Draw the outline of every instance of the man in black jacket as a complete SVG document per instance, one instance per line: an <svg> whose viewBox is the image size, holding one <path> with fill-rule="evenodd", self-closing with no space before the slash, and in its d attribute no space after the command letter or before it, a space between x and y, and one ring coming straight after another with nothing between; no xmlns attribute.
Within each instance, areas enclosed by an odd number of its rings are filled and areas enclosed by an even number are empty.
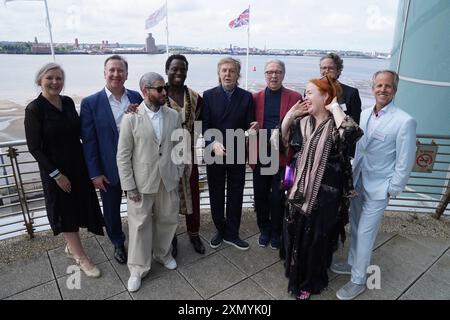
<svg viewBox="0 0 450 320"><path fill-rule="evenodd" d="M245 140L244 131L251 128L256 129L257 124L254 120L253 99L251 93L238 87L241 66L239 61L230 57L220 59L217 70L220 84L216 87L205 91L203 96L204 104L202 123L202 128L206 146L205 150L205 161L207 165L207 175L209 190L212 216L217 232L210 242L212 248L218 248L223 241L241 250L246 250L250 247L247 242L239 238L239 230L241 219L243 195L245 180L245 146ZM216 159L221 160L214 163L206 158L208 151ZM225 180L227 187L226 216L224 211L225 201ZM226 132L237 135L227 139Z"/></svg>

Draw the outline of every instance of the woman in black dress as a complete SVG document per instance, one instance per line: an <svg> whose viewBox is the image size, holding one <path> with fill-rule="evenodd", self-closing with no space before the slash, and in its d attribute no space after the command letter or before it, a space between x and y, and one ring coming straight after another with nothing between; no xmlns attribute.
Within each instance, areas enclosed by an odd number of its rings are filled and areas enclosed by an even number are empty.
<svg viewBox="0 0 450 320"><path fill-rule="evenodd" d="M28 148L30 152L37 161L39 166L44 192L48 220L55 236L62 232L66 242L65 252L70 257L74 259L88 277L99 277L102 273L90 260L87 256L80 240L79 231L80 227L86 228L91 232L98 235L103 235L103 219L95 190L88 176L80 140L80 122L73 100L69 97L60 95L64 85L64 71L58 64L48 63L40 69L35 80L36 84L41 87L42 93L25 108L25 130Z"/></svg>
<svg viewBox="0 0 450 320"><path fill-rule="evenodd" d="M288 204L284 220L285 274L289 278L288 289L299 300L309 299L311 294L318 294L329 285L327 270L331 263L333 251L337 248L339 236L345 241L344 225L348 222L349 198L354 194L349 152L363 133L355 121L344 113L336 101L341 91L338 82L327 77L310 80L306 88L305 101L293 106L282 122L282 143L287 149L292 148L294 152L295 170L294 184L288 194Z"/></svg>

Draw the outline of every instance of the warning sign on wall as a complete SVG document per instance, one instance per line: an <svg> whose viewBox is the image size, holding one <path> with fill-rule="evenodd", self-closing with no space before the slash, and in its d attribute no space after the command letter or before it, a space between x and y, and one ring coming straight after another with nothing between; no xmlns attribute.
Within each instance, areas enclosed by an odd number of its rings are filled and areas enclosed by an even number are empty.
<svg viewBox="0 0 450 320"><path fill-rule="evenodd" d="M415 163L413 170L415 172L432 172L437 153L439 147L433 142L430 144L421 144L418 140L417 145Z"/></svg>

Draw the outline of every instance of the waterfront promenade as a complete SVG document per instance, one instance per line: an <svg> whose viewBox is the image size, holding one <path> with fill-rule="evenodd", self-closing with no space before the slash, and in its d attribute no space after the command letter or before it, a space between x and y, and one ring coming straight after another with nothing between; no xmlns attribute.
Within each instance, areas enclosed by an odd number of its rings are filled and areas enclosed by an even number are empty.
<svg viewBox="0 0 450 320"><path fill-rule="evenodd" d="M185 228L184 217L180 217L180 226L178 230L178 268L173 272L154 262L150 273L143 281L140 291L131 294L125 289L129 273L127 267L116 262L112 256L112 246L107 238L83 234L83 241L89 255L104 274L98 279L89 279L82 275L79 289L68 289L67 282L70 276L65 273L72 261L65 256L62 236L54 237L48 232L37 233L35 239L21 238L0 241L0 299L89 300L219 300L294 300L286 291L287 281L283 272L283 262L279 258L278 251L259 247L257 243L259 232L253 210L249 209L243 215L240 235L252 245L248 251L241 251L224 244L216 250L207 246L205 255L196 254L188 240ZM379 266L381 271L381 289L368 290L356 299L371 300L450 299L450 218L444 215L439 222L428 216L406 214L388 214L383 220L381 230L377 238L372 263ZM329 271L330 281L328 290L311 298L319 300L336 300L335 291L348 281L349 276L337 275ZM209 213L205 211L202 216L201 236L206 244L215 232ZM337 251L336 260L343 260L348 250L349 240L344 247Z"/></svg>

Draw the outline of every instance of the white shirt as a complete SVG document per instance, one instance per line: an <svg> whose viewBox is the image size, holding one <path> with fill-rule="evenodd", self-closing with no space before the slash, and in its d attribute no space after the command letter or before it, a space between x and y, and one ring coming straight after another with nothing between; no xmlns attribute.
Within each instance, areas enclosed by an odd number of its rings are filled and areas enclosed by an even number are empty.
<svg viewBox="0 0 450 320"><path fill-rule="evenodd" d="M375 106L372 110L372 112L369 118L367 130L368 132L368 137L372 136L373 133L382 121L383 117L386 113L388 108L391 106L392 102L391 102L377 113L375 111Z"/></svg>
<svg viewBox="0 0 450 320"><path fill-rule="evenodd" d="M120 101L116 99L112 93L105 86L105 92L108 98L117 127L117 130L120 131L120 126L122 119L124 113L129 105L131 104L129 98L128 99L126 88L125 90L120 100Z"/></svg>
<svg viewBox="0 0 450 320"><path fill-rule="evenodd" d="M154 112L147 107L146 106L146 111L149 118L152 124L154 131L154 133L157 138L158 142L161 142L161 138L163 125L163 114L160 107L158 111Z"/></svg>

